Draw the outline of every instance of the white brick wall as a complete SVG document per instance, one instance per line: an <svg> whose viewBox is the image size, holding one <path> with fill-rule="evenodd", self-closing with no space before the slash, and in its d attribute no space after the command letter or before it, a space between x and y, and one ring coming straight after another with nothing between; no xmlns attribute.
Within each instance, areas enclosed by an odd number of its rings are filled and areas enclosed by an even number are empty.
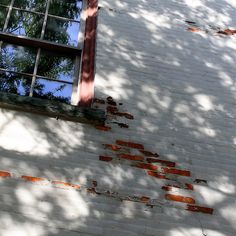
<svg viewBox="0 0 236 236"><path fill-rule="evenodd" d="M116 121L129 124L128 130L111 123L114 119L108 118L107 126L111 126L111 131L105 132L98 130L91 126L1 109L0 124L0 170L10 172L13 177L6 179L0 178L0 235L28 235L32 236L51 235L134 235L183 236L187 235L228 236L235 235L236 206L235 155L236 136L235 125L235 89L236 36L215 36L204 32L194 33L187 31L188 26L184 20L196 21L204 30L210 24L225 29L231 27L236 29L236 5L234 0L216 0L212 1L196 0L151 0L147 1L125 0L99 0L99 6L95 90L96 97L105 100L109 95L122 104L118 108L135 116L133 121L116 116ZM154 178L146 174L144 169L133 168L128 160L116 160L110 163L99 161L99 155L115 157L114 152L104 148L103 144L114 144L117 139L143 144L146 150L160 153L160 159L176 162L176 169L185 169L191 171L191 177L187 177L176 175L177 182ZM194 198L199 206L206 206L214 209L213 215L191 212L184 210L186 204L165 200L165 193ZM164 184L193 183L194 191L174 188L169 193L160 189ZM77 191L66 187L57 189L50 181L56 180L82 185L82 190ZM153 208L127 198L133 196L147 196L155 200L156 204ZM22 175L45 178L43 182L30 183L23 180ZM92 186L92 181L97 181L99 195L88 193L87 188ZM195 178L206 180L207 184L194 182ZM133 155L142 155L137 151L131 150ZM115 192L111 197L106 191Z"/></svg>

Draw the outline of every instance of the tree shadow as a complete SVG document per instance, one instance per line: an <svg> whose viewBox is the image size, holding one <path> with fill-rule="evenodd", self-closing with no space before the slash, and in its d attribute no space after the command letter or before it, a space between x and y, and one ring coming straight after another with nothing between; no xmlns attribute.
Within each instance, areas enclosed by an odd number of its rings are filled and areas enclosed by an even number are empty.
<svg viewBox="0 0 236 236"><path fill-rule="evenodd" d="M1 179L1 221L1 235L62 235L66 234L71 235L188 235L226 236L235 234L235 176L234 172L236 135L234 130L236 114L234 110L235 98L235 36L222 36L200 32L195 33L187 31L186 20L197 22L204 30L211 24L225 29L235 25L235 3L231 1L186 1L142 1L136 4L131 1L111 1L105 0L100 2L98 29L95 91L98 98L105 99L109 96L122 103L121 109L134 115L134 120L128 120L129 129L123 129L113 125L111 131L104 132L88 125L69 122L16 112L2 110L0 139L1 145L1 169L12 173L13 178ZM190 181L197 179L207 180L207 184L194 184L194 191L174 189L172 193L194 197L199 205L207 206L214 209L214 214L210 215L183 210L184 203L178 204L165 199L165 193L161 187L170 181L150 177L143 170L132 167L126 162L115 162L107 163L98 160L100 155L114 155L112 151L104 149L103 144L114 144L118 139L141 143L150 151L159 153L161 158L177 163L177 168L191 171ZM146 196L161 201L159 205L152 207L140 202L129 200L126 196ZM62 189L50 183L55 180L82 185L81 190ZM44 182L29 183L21 179L22 175L46 178ZM95 180L103 194L92 193L87 189L92 187ZM106 191L120 193L118 198L103 192Z"/></svg>

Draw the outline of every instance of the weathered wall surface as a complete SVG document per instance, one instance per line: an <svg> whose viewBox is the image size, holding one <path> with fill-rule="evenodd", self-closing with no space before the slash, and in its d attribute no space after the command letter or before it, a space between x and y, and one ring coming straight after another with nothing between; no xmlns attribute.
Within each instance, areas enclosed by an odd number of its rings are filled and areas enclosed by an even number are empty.
<svg viewBox="0 0 236 236"><path fill-rule="evenodd" d="M96 98L93 106L107 110L107 121L105 125L96 127L2 109L0 119L0 235L48 235L122 235L135 236L139 235L176 236L228 236L235 235L236 205L235 156L236 144L235 113L236 37L231 31L224 30L236 28L236 5L234 0L183 0L179 1L153 0L146 1L124 0L100 0L99 5L95 90Z"/></svg>

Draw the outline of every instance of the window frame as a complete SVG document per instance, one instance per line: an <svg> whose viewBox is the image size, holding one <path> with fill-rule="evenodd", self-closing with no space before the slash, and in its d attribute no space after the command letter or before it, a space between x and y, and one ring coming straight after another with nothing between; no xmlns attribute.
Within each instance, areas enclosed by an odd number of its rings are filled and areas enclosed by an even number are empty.
<svg viewBox="0 0 236 236"><path fill-rule="evenodd" d="M12 34L5 32L0 32L0 42L9 43L16 44L14 45L30 46L35 48L39 51L43 49L50 49L50 51L60 52L61 53L75 56L75 68L74 72L71 99L71 105L90 106L92 102L94 94L93 89L94 91L93 81L94 83L95 51L96 30L97 10L98 5L97 0L82 0L82 7L80 17L80 28L78 36L78 43L77 47L62 44L44 40L42 38L42 34L40 39L32 38L25 36L21 36ZM11 5L9 6L9 10L7 14L7 18L4 25L3 31L7 29L6 28L10 18L14 2L14 0L11 0ZM44 25L42 31L45 31L47 21L44 19ZM45 17L48 16L49 3L47 3L47 14L45 11ZM32 79L32 84L36 78L35 72ZM91 30L95 31L91 38ZM91 26L91 17L93 20L93 24ZM87 84L90 84L89 89L87 85ZM32 90L30 96L32 98ZM94 13L91 16L91 11ZM87 97L85 98L84 94L86 94ZM94 23L95 18L95 25Z"/></svg>

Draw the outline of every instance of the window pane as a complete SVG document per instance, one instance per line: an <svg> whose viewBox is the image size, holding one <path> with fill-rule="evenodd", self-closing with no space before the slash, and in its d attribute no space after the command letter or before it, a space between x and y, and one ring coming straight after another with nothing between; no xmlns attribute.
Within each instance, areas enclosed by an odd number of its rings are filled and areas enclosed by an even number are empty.
<svg viewBox="0 0 236 236"><path fill-rule="evenodd" d="M9 6L11 2L11 0L1 0L0 3L0 4L4 5Z"/></svg>
<svg viewBox="0 0 236 236"><path fill-rule="evenodd" d="M80 20L80 14L82 6L82 0L71 0L67 1L63 0L52 0L50 4L49 13L50 14L59 16L67 18L76 20Z"/></svg>
<svg viewBox="0 0 236 236"><path fill-rule="evenodd" d="M7 32L12 33L17 35L21 35L26 36L33 38L40 38L42 28L44 17L45 16L33 13L25 12L26 11L13 10L8 24Z"/></svg>
<svg viewBox="0 0 236 236"><path fill-rule="evenodd" d="M3 43L0 53L0 68L16 72L21 72L28 73L32 74L33 73L36 55L36 49L25 47L14 45L7 44Z"/></svg>
<svg viewBox="0 0 236 236"><path fill-rule="evenodd" d="M26 0L28 1L22 0L15 0L14 3L14 7L35 11L42 12L44 13L46 10L46 0Z"/></svg>
<svg viewBox="0 0 236 236"><path fill-rule="evenodd" d="M6 17L7 16L8 8L2 7L0 7L0 28L1 32L3 29Z"/></svg>
<svg viewBox="0 0 236 236"><path fill-rule="evenodd" d="M37 97L45 99L54 100L56 100L67 103L71 103L70 102L72 91L72 85L70 84L66 84L54 81L51 81L38 78L35 83L33 97Z"/></svg>
<svg viewBox="0 0 236 236"><path fill-rule="evenodd" d="M11 93L24 96L29 96L29 94L31 83L31 79L32 78L28 77L14 73L0 71L0 91L3 92Z"/></svg>
<svg viewBox="0 0 236 236"><path fill-rule="evenodd" d="M47 40L52 41L58 43L65 44L73 46L77 46L78 44L78 37L80 26L81 25L77 22L69 21L60 19L53 17L48 17L48 19L45 34L44 38Z"/></svg>
<svg viewBox="0 0 236 236"><path fill-rule="evenodd" d="M42 51L40 58L39 63L37 74L43 76L48 77L54 79L67 81L72 83L73 80L75 67L74 62L74 58L66 56L59 55L52 52L50 52Z"/></svg>

